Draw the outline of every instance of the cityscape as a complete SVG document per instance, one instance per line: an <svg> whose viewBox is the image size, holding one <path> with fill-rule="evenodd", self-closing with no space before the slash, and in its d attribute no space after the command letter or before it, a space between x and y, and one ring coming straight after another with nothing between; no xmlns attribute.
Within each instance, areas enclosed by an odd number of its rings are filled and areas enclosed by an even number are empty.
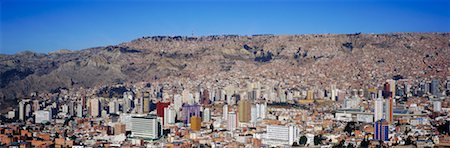
<svg viewBox="0 0 450 148"><path fill-rule="evenodd" d="M103 14L102 10L110 10L117 5L123 6L124 15L108 16L121 21L135 13L126 11L147 12L146 7L169 11L164 2L134 2L134 7L115 1L113 7L101 2L101 7L96 4L88 5L75 1L70 6L57 2L38 3L29 15L21 14L29 11L21 4L6 1L2 3L2 39L0 51L0 147L19 148L45 147L70 148L101 147L200 148L276 148L305 147L335 148L434 147L450 147L450 51L449 8L446 1L414 1L416 12L435 12L435 17L446 15L439 25L422 24L405 30L398 29L386 18L389 27L400 31L376 31L372 33L368 30L339 33L341 30L322 33L261 31L243 35L243 31L265 26L239 26L245 29L236 33L213 35L208 33L196 35L190 31L173 32L168 35L147 35L126 40L120 37L120 43L103 43L99 46L75 47L61 36L60 41L74 49L38 50L46 47L58 48L54 37L49 43L43 36L41 42L26 41L30 37L16 38L15 33L22 35L17 23L28 27L33 26L39 32L40 22L52 26L54 14L58 21L64 22L62 18L86 19L79 14L95 5L95 12ZM219 11L223 9L239 10L224 2L202 2L193 6L202 10L213 9ZM287 2L281 5L264 2L257 4L252 1L251 5L260 8L272 8L282 12L291 5L304 8L299 3ZM178 18L168 11L160 21L170 20L203 18L205 14L183 15ZM189 13L192 3L171 4L170 8L177 6ZM365 6L365 3L342 1L334 2L337 8L344 4ZM224 11L219 17L226 19L241 18ZM205 24L205 31L215 27L201 20L188 20L188 24L196 21ZM25 23L29 18L37 19L36 26ZM152 18L156 13L144 13L141 18ZM396 12L402 10L400 6L388 3ZM22 50L29 45L37 46L35 50ZM232 2L233 6L241 4L245 6L250 2ZM426 19L415 13L411 13L411 17ZM154 29L143 34L162 33ZM271 20L285 15L266 16ZM350 18L359 19L358 14L352 14ZM20 40L22 44L13 44L13 40ZM319 16L334 18L326 13ZM368 2L383 5L387 2ZM387 17L388 12L379 12ZM59 31L53 31L56 38ZM13 10L4 6L18 8ZM263 16L252 14L255 18ZM133 33L132 29L123 31ZM306 5L312 2L302 1ZM19 14L13 13L23 9ZM73 42L79 44L87 41Z"/></svg>

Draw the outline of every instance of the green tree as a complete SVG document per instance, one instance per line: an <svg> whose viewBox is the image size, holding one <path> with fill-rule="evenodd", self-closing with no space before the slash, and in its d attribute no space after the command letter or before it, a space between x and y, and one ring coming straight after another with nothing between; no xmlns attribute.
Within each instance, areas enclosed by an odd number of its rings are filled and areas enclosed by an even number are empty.
<svg viewBox="0 0 450 148"><path fill-rule="evenodd" d="M305 145L307 141L307 137L305 136L301 136L299 140L299 144L301 145Z"/></svg>
<svg viewBox="0 0 450 148"><path fill-rule="evenodd" d="M322 136L321 135L317 135L315 136L314 137L314 145L318 145L322 144Z"/></svg>

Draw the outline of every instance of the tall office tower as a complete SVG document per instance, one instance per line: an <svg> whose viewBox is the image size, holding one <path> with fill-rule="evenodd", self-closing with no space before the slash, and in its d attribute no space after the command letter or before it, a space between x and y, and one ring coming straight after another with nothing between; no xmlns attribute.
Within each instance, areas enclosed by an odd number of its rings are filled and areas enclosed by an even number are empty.
<svg viewBox="0 0 450 148"><path fill-rule="evenodd" d="M19 102L19 120L23 120L22 121L26 120L25 111L25 106L26 104L24 100L23 100Z"/></svg>
<svg viewBox="0 0 450 148"><path fill-rule="evenodd" d="M131 131L133 136L136 137L144 138L149 139L159 139L162 133L162 129L161 126L160 121L157 116L153 115L149 115L145 117L132 117L131 120L132 125L131 123L132 128Z"/></svg>
<svg viewBox="0 0 450 148"><path fill-rule="evenodd" d="M200 100L201 104L206 105L211 103L210 96L210 91L209 93L208 89L206 89L201 93L201 97Z"/></svg>
<svg viewBox="0 0 450 148"><path fill-rule="evenodd" d="M174 124L175 122L176 113L175 109L171 106L164 108L164 125L170 124Z"/></svg>
<svg viewBox="0 0 450 148"><path fill-rule="evenodd" d="M387 99L388 98L394 96L392 94L391 87L390 83L386 82L384 85L383 92L382 91L383 98Z"/></svg>
<svg viewBox="0 0 450 148"><path fill-rule="evenodd" d="M379 120L383 119L383 99L379 98L378 98L374 100L376 101L375 102L374 115L375 121L379 121Z"/></svg>
<svg viewBox="0 0 450 148"><path fill-rule="evenodd" d="M192 100L193 103L193 98L191 99L191 93L186 89L183 90L181 96L182 94L182 99L183 101L181 102L186 103L190 103L191 101L189 100Z"/></svg>
<svg viewBox="0 0 450 148"><path fill-rule="evenodd" d="M122 111L125 113L129 113L127 112L131 111L132 107L133 93L130 91L126 92L124 92L123 95L123 104Z"/></svg>
<svg viewBox="0 0 450 148"><path fill-rule="evenodd" d="M68 102L68 113L70 116L74 116L75 114L75 102L71 100L71 101Z"/></svg>
<svg viewBox="0 0 450 148"><path fill-rule="evenodd" d="M69 110L69 108L67 104L63 104L62 107L61 105L62 111L60 111L66 115L68 114Z"/></svg>
<svg viewBox="0 0 450 148"><path fill-rule="evenodd" d="M32 117L31 116L33 112L32 109L30 102L28 102L25 106L25 114L26 118Z"/></svg>
<svg viewBox="0 0 450 148"><path fill-rule="evenodd" d="M396 81L391 79L390 79L386 81L389 85L389 90L392 94L392 98L394 98L396 95Z"/></svg>
<svg viewBox="0 0 450 148"><path fill-rule="evenodd" d="M391 124L393 123L393 101L392 97L388 97L390 98L386 99L385 106L386 104L385 109L386 113L385 114L385 118L388 123Z"/></svg>
<svg viewBox="0 0 450 148"><path fill-rule="evenodd" d="M182 104L183 99L182 101L182 96L178 94L174 95L174 108L177 112L178 111L181 109L183 102Z"/></svg>
<svg viewBox="0 0 450 148"><path fill-rule="evenodd" d="M313 100L314 98L314 91L313 90L309 90L307 91L307 95L306 99L309 100Z"/></svg>
<svg viewBox="0 0 450 148"><path fill-rule="evenodd" d="M221 117L225 120L229 119L228 118L228 106L229 105L225 104L223 106L223 117Z"/></svg>
<svg viewBox="0 0 450 148"><path fill-rule="evenodd" d="M265 119L266 118L267 106L266 102L262 103L260 103L256 104L256 109L258 118L263 119Z"/></svg>
<svg viewBox="0 0 450 148"><path fill-rule="evenodd" d="M32 108L32 110L36 111L40 110L40 104L39 100L33 100L32 103L33 103Z"/></svg>
<svg viewBox="0 0 450 148"><path fill-rule="evenodd" d="M118 114L119 112L119 105L117 101L118 100L111 100L108 105L109 109L109 113L112 114Z"/></svg>
<svg viewBox="0 0 450 148"><path fill-rule="evenodd" d="M148 114L150 111L150 94L149 92L145 92L143 96L143 112L144 114Z"/></svg>
<svg viewBox="0 0 450 148"><path fill-rule="evenodd" d="M381 120L380 121L376 121L374 124L375 138L373 139L385 141L389 141L389 123L385 122L387 121Z"/></svg>
<svg viewBox="0 0 450 148"><path fill-rule="evenodd" d="M156 109L158 117L164 117L164 109L168 107L170 104L170 102L158 102L156 105Z"/></svg>
<svg viewBox="0 0 450 148"><path fill-rule="evenodd" d="M201 118L197 116L192 116L190 120L190 126L191 130L196 131L200 131L201 125Z"/></svg>
<svg viewBox="0 0 450 148"><path fill-rule="evenodd" d="M227 119L229 119L225 121L227 121L227 128L229 131L233 131L236 130L237 124L237 117L235 112L229 112L227 116L228 116Z"/></svg>
<svg viewBox="0 0 450 148"><path fill-rule="evenodd" d="M99 117L101 114L101 104L99 99L98 98L94 98L90 100L90 113L91 117Z"/></svg>
<svg viewBox="0 0 450 148"><path fill-rule="evenodd" d="M191 123L190 122L190 118L193 116L200 116L200 105L196 104L191 105L187 104L184 104L182 108L183 118L185 124Z"/></svg>
<svg viewBox="0 0 450 148"><path fill-rule="evenodd" d="M267 135L266 140L271 141L277 141L277 143L281 143L286 145L290 145L291 146L298 138L298 131L297 127L291 126L285 126L273 125L269 125L266 127Z"/></svg>
<svg viewBox="0 0 450 148"><path fill-rule="evenodd" d="M138 98L134 100L135 107L133 112L135 113L142 114L143 114L143 98L141 97L136 97Z"/></svg>
<svg viewBox="0 0 450 148"><path fill-rule="evenodd" d="M256 123L258 117L258 113L256 105L252 105L251 108L251 123Z"/></svg>
<svg viewBox="0 0 450 148"><path fill-rule="evenodd" d="M240 100L238 106L238 112L239 118L239 122L249 122L251 118L251 104L249 100Z"/></svg>
<svg viewBox="0 0 450 148"><path fill-rule="evenodd" d="M430 88L431 93L433 96L437 96L438 97L440 92L439 87L439 80L435 79L431 81Z"/></svg>
<svg viewBox="0 0 450 148"><path fill-rule="evenodd" d="M81 117L79 118L85 117L83 115L83 111L84 109L81 102L77 103L77 117Z"/></svg>
<svg viewBox="0 0 450 148"><path fill-rule="evenodd" d="M440 100L436 100L434 101L433 102L433 108L434 112L441 112L442 111L442 107L441 102Z"/></svg>
<svg viewBox="0 0 450 148"><path fill-rule="evenodd" d="M210 108L204 108L203 113L203 122L209 122L211 118L211 113Z"/></svg>

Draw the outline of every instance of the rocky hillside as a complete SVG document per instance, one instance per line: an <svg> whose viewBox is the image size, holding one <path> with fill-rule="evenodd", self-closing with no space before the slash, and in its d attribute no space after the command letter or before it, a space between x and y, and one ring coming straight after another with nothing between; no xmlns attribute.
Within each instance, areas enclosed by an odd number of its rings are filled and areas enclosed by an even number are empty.
<svg viewBox="0 0 450 148"><path fill-rule="evenodd" d="M406 78L428 78L435 77L443 79L449 75L450 61L450 33L397 33L395 34L366 34L274 36L270 35L240 36L231 35L221 36L189 37L171 37L163 36L145 37L114 46L92 48L76 51L61 50L47 54L24 52L13 55L0 55L0 99L6 102L12 101L17 97L24 97L35 91L52 91L59 88L88 87L126 82L150 81L181 78L197 79L214 76L222 76L215 79L228 78L235 75L258 76L279 79L296 79L300 84L317 85L327 85L331 83L336 83L343 87L358 87L375 84L395 75L400 75ZM228 73L230 77L222 77Z"/></svg>

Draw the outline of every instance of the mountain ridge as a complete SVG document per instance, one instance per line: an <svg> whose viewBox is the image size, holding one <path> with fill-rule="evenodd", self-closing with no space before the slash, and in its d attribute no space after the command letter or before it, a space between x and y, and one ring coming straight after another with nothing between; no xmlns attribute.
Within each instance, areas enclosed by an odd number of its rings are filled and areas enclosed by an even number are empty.
<svg viewBox="0 0 450 148"><path fill-rule="evenodd" d="M99 86L126 82L155 81L161 81L180 78L196 79L203 78L207 81L214 78L207 78L230 73L239 73L243 75L254 77L275 77L280 71L287 75L278 78L290 79L298 76L299 85L325 86L330 83L337 83L344 87L370 87L395 75L400 75L406 78L436 78L443 79L449 75L450 55L450 33L410 33L364 34L356 33L354 34L318 34L296 35L261 35L245 36L231 35L192 37L174 36L159 36L143 37L116 45L97 47L71 51L64 50L51 52L47 54L28 52L23 52L12 55L0 55L0 99L13 101L17 98L26 97L32 92L44 92L59 88L71 88L78 87L91 88Z"/></svg>

